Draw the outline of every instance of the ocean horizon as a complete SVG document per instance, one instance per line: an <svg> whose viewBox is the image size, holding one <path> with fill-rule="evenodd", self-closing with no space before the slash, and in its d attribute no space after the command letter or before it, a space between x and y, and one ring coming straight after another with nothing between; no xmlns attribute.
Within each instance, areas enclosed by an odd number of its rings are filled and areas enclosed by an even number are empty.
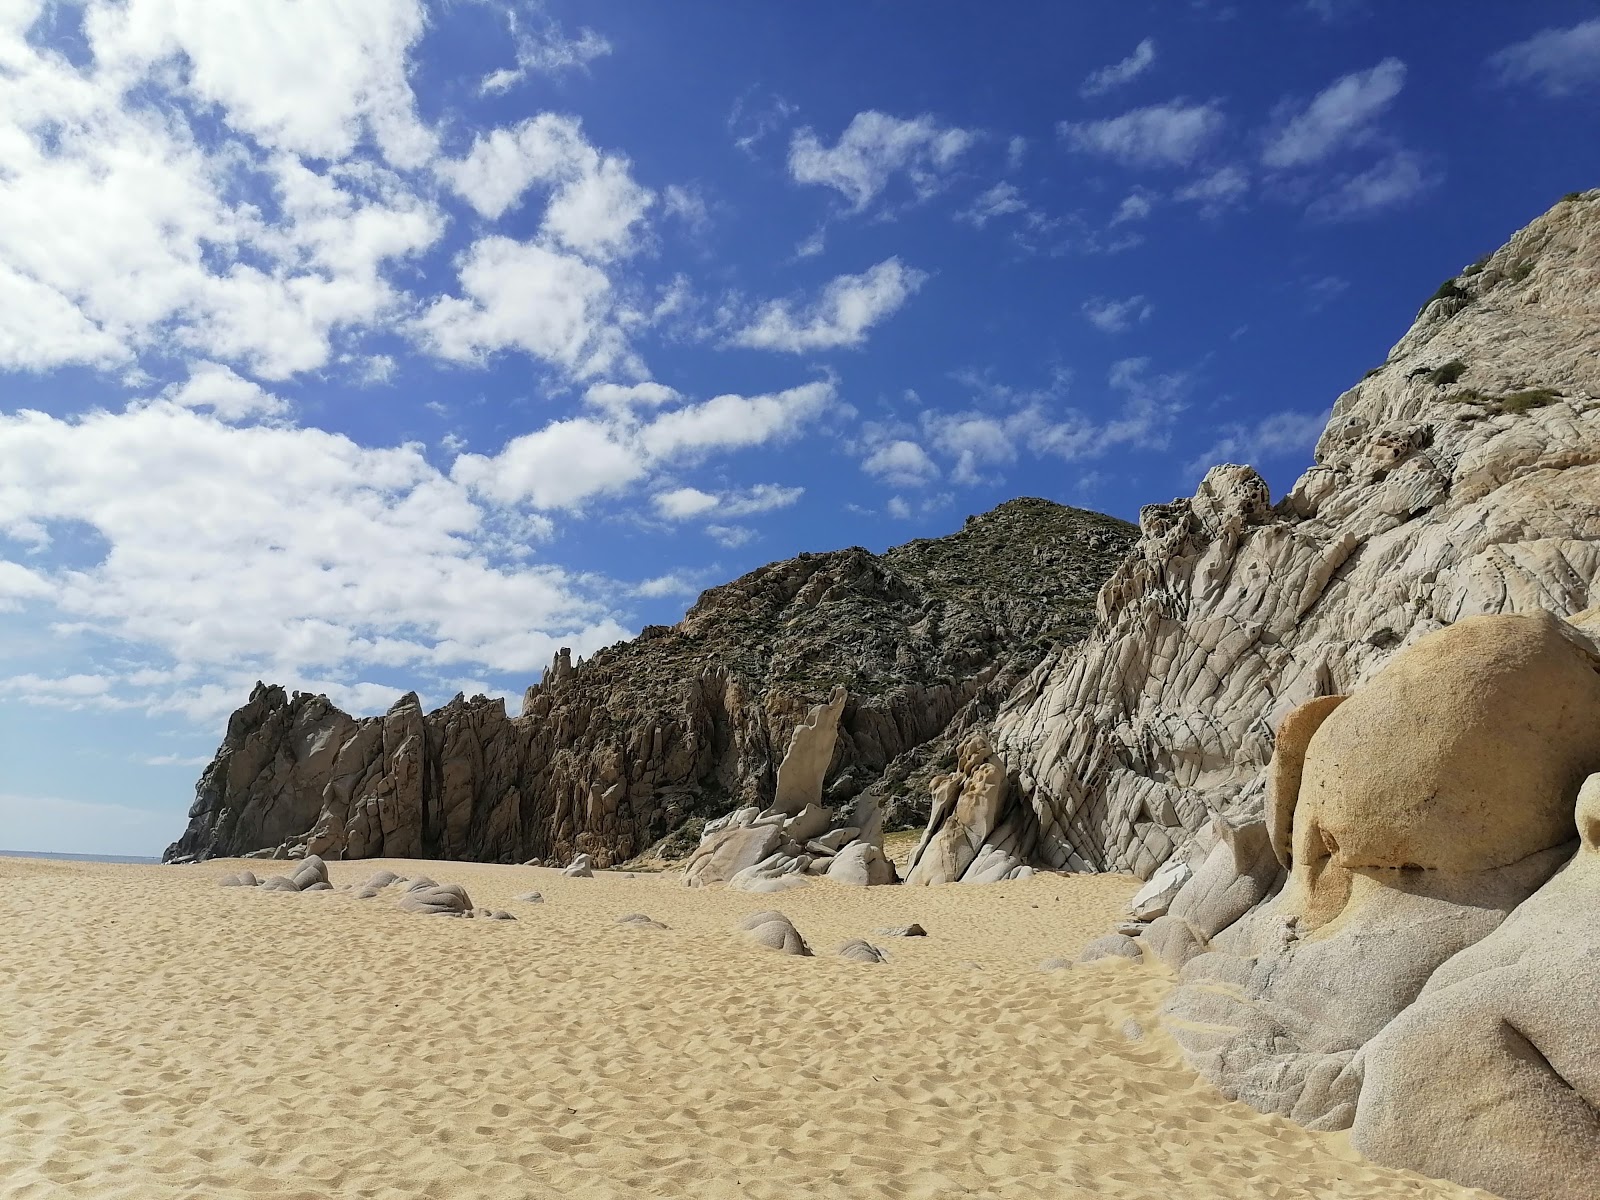
<svg viewBox="0 0 1600 1200"><path fill-rule="evenodd" d="M160 864L162 858L155 856L102 855L55 852L46 852L0 849L0 857L10 857L132 864Z"/></svg>

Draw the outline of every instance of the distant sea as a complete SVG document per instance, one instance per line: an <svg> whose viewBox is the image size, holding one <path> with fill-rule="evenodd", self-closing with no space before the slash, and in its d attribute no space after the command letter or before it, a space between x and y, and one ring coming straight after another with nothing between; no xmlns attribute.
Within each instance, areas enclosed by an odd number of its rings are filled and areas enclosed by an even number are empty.
<svg viewBox="0 0 1600 1200"><path fill-rule="evenodd" d="M78 854L47 852L34 852L0 849L0 857L13 857L132 864L159 864L162 860L158 857Z"/></svg>

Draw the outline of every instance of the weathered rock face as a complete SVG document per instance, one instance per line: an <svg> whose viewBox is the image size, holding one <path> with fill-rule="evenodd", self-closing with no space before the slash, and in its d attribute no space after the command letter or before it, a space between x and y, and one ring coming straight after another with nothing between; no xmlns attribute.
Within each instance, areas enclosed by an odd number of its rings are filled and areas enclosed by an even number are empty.
<svg viewBox="0 0 1600 1200"><path fill-rule="evenodd" d="M994 725L995 747L1038 817L1040 860L1058 868L1130 870L1146 879L1217 814L1258 814L1279 719L1308 700L1355 691L1401 648L1465 616L1546 608L1562 617L1593 605L1600 591L1600 190L1557 205L1489 258L1444 285L1382 365L1338 400L1311 467L1276 506L1255 471L1239 465L1214 468L1192 498L1143 509L1139 544L1100 593L1096 629L1082 646L1055 652L1007 702Z"/></svg>
<svg viewBox="0 0 1600 1200"><path fill-rule="evenodd" d="M1118 520L1037 500L1018 500L976 518L950 537L912 542L877 556L857 548L775 563L706 593L676 627L653 627L576 665L563 653L512 719L499 700L459 698L427 715L412 694L381 718L353 719L322 698L260 685L230 720L223 746L197 786L188 828L165 856L205 858L272 847L333 857L418 856L513 862L535 857L562 862L586 852L600 868L628 859L681 826L746 805L765 810L777 798L778 768L798 724L839 685L848 688L827 762L796 762L796 783L825 785L824 802L856 828L898 806L914 821L927 811L926 777L953 756L953 738L992 715L1005 693L1056 645L1082 636L1092 621L1092 596L1133 541L1133 529Z"/></svg>
<svg viewBox="0 0 1600 1200"><path fill-rule="evenodd" d="M1276 787L1274 825L1289 827L1287 873L1265 820L1217 823L1218 843L1160 916L1133 942L1181 972L1163 1017L1192 1064L1226 1095L1323 1130L1358 1126L1357 1144L1375 1158L1528 1200L1591 1195L1600 1163L1594 988L1600 981L1600 889L1600 650L1588 635L1586 613L1568 623L1542 613L1472 617L1418 640L1325 716L1308 738L1279 751L1301 761L1298 788Z"/></svg>
<svg viewBox="0 0 1600 1200"><path fill-rule="evenodd" d="M933 780L933 807L928 826L910 860L906 884L927 885L955 882L994 882L1032 871L1027 865L1037 837L1031 812L1012 795L1004 768L983 735L972 735L959 748L956 773Z"/></svg>

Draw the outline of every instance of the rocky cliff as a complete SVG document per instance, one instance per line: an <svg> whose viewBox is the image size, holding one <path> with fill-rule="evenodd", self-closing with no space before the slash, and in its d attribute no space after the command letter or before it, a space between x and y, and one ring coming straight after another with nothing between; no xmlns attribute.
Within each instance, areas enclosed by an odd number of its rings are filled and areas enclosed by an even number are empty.
<svg viewBox="0 0 1600 1200"><path fill-rule="evenodd" d="M199 780L187 830L165 853L168 860L240 854L269 848L342 857L409 856L505 861L590 854L600 867L625 860L680 830L669 851L688 852L704 819L773 801L777 769L797 723L838 684L849 690L825 780L827 801L849 815L852 801L866 793L892 816L926 814L928 773L953 756L952 739L991 716L1010 689L1053 648L1082 637L1092 622L1093 596L1134 540L1133 528L1110 517L1025 498L971 519L953 536L911 542L878 556L858 547L774 563L705 593L677 626L655 626L582 662L561 654L512 719L500 700L459 697L430 714L409 694L382 717L353 719L322 697L261 685L232 717L218 755Z"/></svg>
<svg viewBox="0 0 1600 1200"><path fill-rule="evenodd" d="M1010 698L994 725L993 743L1037 822L1035 855L1048 866L1133 871L1146 879L1217 814L1258 814L1278 721L1308 699L1355 690L1402 648L1466 615L1544 610L1569 616L1600 601L1600 190L1568 198L1438 289L1384 362L1338 399L1311 466L1276 505L1259 475L1244 465L1215 467L1192 497L1142 510L1139 543L1100 593L1095 629L1083 644L1054 652Z"/></svg>

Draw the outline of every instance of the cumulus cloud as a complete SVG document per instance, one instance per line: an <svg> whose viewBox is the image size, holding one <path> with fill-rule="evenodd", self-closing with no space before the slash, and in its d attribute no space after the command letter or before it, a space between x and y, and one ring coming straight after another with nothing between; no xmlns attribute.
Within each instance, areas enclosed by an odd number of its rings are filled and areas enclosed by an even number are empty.
<svg viewBox="0 0 1600 1200"><path fill-rule="evenodd" d="M0 368L41 370L64 365L125 366L150 349L246 366L262 378L279 379L328 364L335 335L386 324L401 302L389 273L439 239L444 219L432 203L408 188L397 170L415 167L433 152L433 138L417 121L404 70L408 48L421 30L420 9L398 0L354 0L289 10L224 0L203 10L142 0L120 6L93 0L80 10L88 54L81 64L5 33L7 69L0 77L0 141L7 145L6 220L0 224L0 301L14 317L0 334ZM215 105L232 136L213 146L203 145L196 130ZM354 165L345 159L368 136L385 159ZM164 105L134 99L161 95Z"/></svg>
<svg viewBox="0 0 1600 1200"><path fill-rule="evenodd" d="M786 440L828 409L836 399L835 387L831 381L819 381L780 392L747 397L730 393L661 414L639 431L639 442L654 459L666 459L687 456L714 449L735 449Z"/></svg>
<svg viewBox="0 0 1600 1200"><path fill-rule="evenodd" d="M528 505L536 509L576 509L593 498L620 493L664 465L697 459L714 450L738 449L785 441L829 408L836 396L832 382L820 381L780 392L753 396L727 394L669 408L642 421L631 402L641 391L650 402L663 399L657 385L636 385L625 400L606 390L600 416L562 419L511 440L495 455L463 454L456 459L450 477L500 506ZM730 499L731 515L747 515L791 502L800 492L781 500L788 490L765 487Z"/></svg>
<svg viewBox="0 0 1600 1200"><path fill-rule="evenodd" d="M969 130L941 125L928 114L907 120L876 111L858 112L832 147L825 146L810 127L797 131L791 142L788 161L790 175L794 182L832 187L849 201L854 211L862 211L882 192L895 174L904 173L921 199L932 194L963 153L976 141L976 135Z"/></svg>
<svg viewBox="0 0 1600 1200"><path fill-rule="evenodd" d="M807 305L785 300L771 301L759 308L751 321L728 339L731 345L796 353L862 345L870 328L894 313L929 277L923 272L906 266L893 257L857 275L842 275L827 283L818 299Z"/></svg>
<svg viewBox="0 0 1600 1200"><path fill-rule="evenodd" d="M1490 57L1488 64L1502 83L1531 85L1553 99L1566 97L1600 85L1600 18L1593 18L1568 28L1550 28L1503 49Z"/></svg>
<svg viewBox="0 0 1600 1200"><path fill-rule="evenodd" d="M34 603L48 603L56 630L137 649L150 660L107 683L102 672L53 680L23 679L30 692L98 704L133 703L209 717L231 708L256 677L355 687L347 673L375 664L417 671L464 663L500 671L532 670L562 644L598 647L626 634L602 601L559 567L527 563L528 527L475 503L468 487L432 468L418 445L371 449L325 431L281 426L237 427L167 400L117 413L95 412L70 420L27 411L0 417L0 528L32 523L46 536L57 529L93 531L99 547L87 561L39 567L20 580ZM176 663L196 678L176 689L164 672ZM20 581L4 570L0 585Z"/></svg>
<svg viewBox="0 0 1600 1200"><path fill-rule="evenodd" d="M635 250L634 230L656 197L632 179L630 163L620 156L603 155L585 140L580 124L573 118L543 113L512 128L501 128L477 137L468 153L460 160L442 160L434 169L484 217L495 220L513 207L528 188L538 183L553 188L540 230L549 241L597 259L612 258Z"/></svg>
<svg viewBox="0 0 1600 1200"><path fill-rule="evenodd" d="M1092 72L1084 81L1080 88L1080 94L1086 97L1094 97L1133 81L1148 70L1156 60L1156 47L1153 39L1147 38L1139 43L1128 57Z"/></svg>
<svg viewBox="0 0 1600 1200"><path fill-rule="evenodd" d="M238 421L257 416L270 416L282 413L287 409L286 403L253 381L245 379L225 365L201 361L190 364L188 381L168 388L164 396L173 403L188 408L209 408L219 418L226 421Z"/></svg>
<svg viewBox="0 0 1600 1200"><path fill-rule="evenodd" d="M501 350L518 349L550 363L581 379L619 370L641 372L617 320L611 280L602 270L578 257L538 244L495 235L476 240L457 264L463 296L437 298L417 319L413 328L424 347L440 357L474 364Z"/></svg>
<svg viewBox="0 0 1600 1200"><path fill-rule="evenodd" d="M670 573L643 581L634 587L634 594L648 598L662 598L674 596L695 595L701 590L698 584L691 579L679 573Z"/></svg>
<svg viewBox="0 0 1600 1200"><path fill-rule="evenodd" d="M1143 295L1137 295L1121 300L1115 300L1096 296L1085 302L1082 308L1085 318L1093 325L1104 332L1113 333L1125 332L1134 326L1147 320L1153 314L1153 305L1147 302Z"/></svg>
<svg viewBox="0 0 1600 1200"><path fill-rule="evenodd" d="M1344 75L1313 98L1303 109L1281 113L1276 132L1270 137L1262 154L1262 162L1270 168L1281 169L1306 166L1322 161L1341 149L1371 140L1376 122L1388 109L1405 84L1406 66L1391 56L1370 69Z"/></svg>
<svg viewBox="0 0 1600 1200"><path fill-rule="evenodd" d="M923 447L914 441L901 438L885 441L877 445L863 461L862 466L865 472L892 486L905 487L921 487L936 481L940 475L939 468Z"/></svg>
<svg viewBox="0 0 1600 1200"><path fill-rule="evenodd" d="M1061 122L1057 131L1072 149L1098 154L1132 167L1169 167L1190 165L1213 144L1228 122L1217 103L1193 104L1181 99L1137 109L1113 118L1085 123Z"/></svg>

